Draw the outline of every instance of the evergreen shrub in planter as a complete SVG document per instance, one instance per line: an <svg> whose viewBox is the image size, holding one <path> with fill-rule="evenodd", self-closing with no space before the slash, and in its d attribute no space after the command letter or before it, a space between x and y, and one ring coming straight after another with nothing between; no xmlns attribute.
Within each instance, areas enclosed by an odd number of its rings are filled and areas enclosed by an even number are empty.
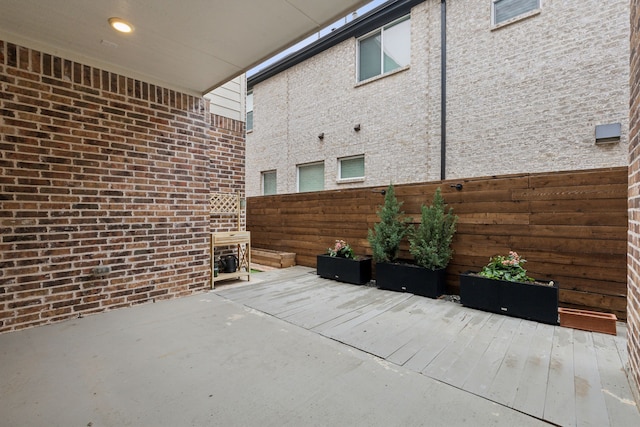
<svg viewBox="0 0 640 427"><path fill-rule="evenodd" d="M385 193L384 205L376 212L381 221L374 225L374 230L368 229L368 238L373 254L373 260L376 264L376 284L378 288L397 291L407 291L406 286L396 280L397 274L394 267L398 265L397 260L399 250L401 242L408 232L408 223L411 219L406 217L401 209L402 203L398 201L395 195L394 187L390 184Z"/></svg>
<svg viewBox="0 0 640 427"><path fill-rule="evenodd" d="M373 248L382 248L386 250L373 250L376 267L376 283L379 288L410 293L435 298L443 294L445 289L445 270L452 256L451 244L455 230L457 219L450 208L447 213L439 187L434 195L433 203L429 206L422 206L421 221L418 227L413 229L407 226L408 220L400 210L401 203L397 202L391 185L385 197L385 204L378 213L381 221L374 226L374 231L369 230L369 242ZM414 258L414 262L397 260L397 255L401 241L404 235L408 235L410 252Z"/></svg>
<svg viewBox="0 0 640 427"><path fill-rule="evenodd" d="M421 221L418 227L409 233L409 250L417 265L413 267L420 273L413 273L415 278L410 283L408 291L414 294L436 298L445 293L446 268L454 254L451 245L456 229L457 217L450 208L447 212L440 188L435 192L432 204L428 206L423 205L421 209Z"/></svg>

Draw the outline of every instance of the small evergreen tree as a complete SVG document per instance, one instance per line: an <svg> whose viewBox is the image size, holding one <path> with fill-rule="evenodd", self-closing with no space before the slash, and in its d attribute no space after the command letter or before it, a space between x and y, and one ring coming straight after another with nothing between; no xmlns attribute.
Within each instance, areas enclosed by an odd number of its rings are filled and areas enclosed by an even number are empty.
<svg viewBox="0 0 640 427"><path fill-rule="evenodd" d="M384 205L376 212L381 221L374 225L374 230L368 229L368 240L373 252L373 260L376 262L394 262L397 258L400 244L408 231L407 223L411 219L404 217L404 213L400 210L402 203L397 200L392 183L390 184L385 194Z"/></svg>
<svg viewBox="0 0 640 427"><path fill-rule="evenodd" d="M422 205L421 222L418 227L409 234L410 252L419 266L429 269L434 270L445 268L448 264L453 255L453 251L451 247L452 240L455 233L458 217L453 214L453 210L451 207L446 213L444 200L441 194L440 187L435 192L432 205L428 206Z"/></svg>

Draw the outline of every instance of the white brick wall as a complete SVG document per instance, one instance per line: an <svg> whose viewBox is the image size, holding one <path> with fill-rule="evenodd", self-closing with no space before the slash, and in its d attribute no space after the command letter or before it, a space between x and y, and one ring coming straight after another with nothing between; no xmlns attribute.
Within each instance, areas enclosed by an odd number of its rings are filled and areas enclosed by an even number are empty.
<svg viewBox="0 0 640 427"><path fill-rule="evenodd" d="M448 177L480 176L507 173L583 169L627 165L628 121L629 5L627 0L612 0L604 2L595 0L544 0L541 14L490 32L489 1L475 0L472 7L452 1L449 8L450 30L448 40L449 61L448 86ZM623 135L620 144L601 146L594 145L594 125L622 122ZM457 23L465 23L463 32Z"/></svg>
<svg viewBox="0 0 640 427"><path fill-rule="evenodd" d="M491 29L490 0L447 1L447 178L479 176L510 173L578 169L627 165L629 29L629 6L627 0L545 0L540 14L496 30ZM254 131L247 135L247 195L260 195L260 171L277 169L278 193L296 192L296 164L325 160L325 189L438 180L440 176L440 1L428 0L412 9L412 55L410 69L361 85L356 85L356 40L350 39L254 87ZM366 157L364 182L337 184L337 158L363 153ZM622 122L623 134L620 143L604 146L594 145L595 124ZM353 125L360 123L362 131L354 132ZM316 137L319 133L326 134L322 142Z"/></svg>

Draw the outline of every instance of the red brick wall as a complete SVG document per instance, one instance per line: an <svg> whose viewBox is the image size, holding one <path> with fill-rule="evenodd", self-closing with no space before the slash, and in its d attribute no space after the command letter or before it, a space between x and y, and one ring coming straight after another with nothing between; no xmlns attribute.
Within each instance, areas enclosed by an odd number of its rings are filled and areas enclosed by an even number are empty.
<svg viewBox="0 0 640 427"><path fill-rule="evenodd" d="M628 293L627 297L628 327L628 347L630 366L630 370L636 381L636 385L640 383L640 52L637 51L640 47L640 0L631 0L631 54L630 87L631 92L630 101L630 133L629 137L630 153L629 180L629 223L628 246Z"/></svg>
<svg viewBox="0 0 640 427"><path fill-rule="evenodd" d="M203 99L0 41L0 333L89 313L198 292L209 287L209 231L238 227L227 218L220 222L210 220L208 197L210 191L244 192L244 123L209 115ZM111 272L104 275L92 274L95 267L109 267Z"/></svg>

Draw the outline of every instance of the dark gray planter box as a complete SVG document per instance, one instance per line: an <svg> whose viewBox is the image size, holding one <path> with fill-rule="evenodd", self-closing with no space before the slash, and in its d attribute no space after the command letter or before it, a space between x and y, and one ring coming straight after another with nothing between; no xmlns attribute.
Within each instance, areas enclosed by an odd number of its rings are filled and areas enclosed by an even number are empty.
<svg viewBox="0 0 640 427"><path fill-rule="evenodd" d="M558 286L556 282L552 287L533 283L513 282L490 279L467 272L460 275L460 297L462 305L472 308L555 325L558 324Z"/></svg>
<svg viewBox="0 0 640 427"><path fill-rule="evenodd" d="M368 283L371 279L371 273L372 265L371 258L366 257L354 259L349 259L338 257L332 257L328 255L317 255L317 274L324 278L331 279L343 282L360 285Z"/></svg>
<svg viewBox="0 0 640 427"><path fill-rule="evenodd" d="M446 269L434 270L430 270L413 264L403 263L376 263L376 284L378 288L388 290L411 293L422 296L433 298L437 298L444 293L445 285L445 277Z"/></svg>

